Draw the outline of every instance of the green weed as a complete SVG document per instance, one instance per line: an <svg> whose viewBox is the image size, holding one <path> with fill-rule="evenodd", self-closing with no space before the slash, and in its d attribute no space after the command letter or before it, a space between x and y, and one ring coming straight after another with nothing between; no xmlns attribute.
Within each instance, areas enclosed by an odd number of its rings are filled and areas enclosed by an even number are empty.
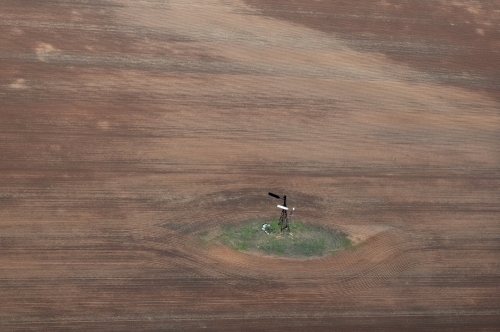
<svg viewBox="0 0 500 332"><path fill-rule="evenodd" d="M265 221L251 221L238 225L228 225L223 228L223 234L215 239L220 243L240 251L259 251L273 255L296 256L321 256L335 251L341 248L348 249L352 249L352 244L345 234L333 230L329 230L317 225L296 221L290 222L290 233L285 233L281 234L280 227L277 219ZM269 234L266 234L262 229L263 223L270 224L266 229Z"/></svg>

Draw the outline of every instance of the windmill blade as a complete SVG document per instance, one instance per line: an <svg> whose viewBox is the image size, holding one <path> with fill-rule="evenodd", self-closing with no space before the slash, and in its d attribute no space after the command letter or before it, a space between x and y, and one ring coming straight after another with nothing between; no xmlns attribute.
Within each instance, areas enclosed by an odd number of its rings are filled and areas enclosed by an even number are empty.
<svg viewBox="0 0 500 332"><path fill-rule="evenodd" d="M278 199L281 197L277 195L270 192L268 194L273 197L277 198Z"/></svg>

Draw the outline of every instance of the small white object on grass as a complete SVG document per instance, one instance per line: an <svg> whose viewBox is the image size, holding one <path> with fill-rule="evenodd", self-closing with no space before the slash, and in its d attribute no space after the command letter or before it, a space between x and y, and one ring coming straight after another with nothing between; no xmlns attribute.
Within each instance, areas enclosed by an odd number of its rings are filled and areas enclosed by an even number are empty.
<svg viewBox="0 0 500 332"><path fill-rule="evenodd" d="M261 228L265 233L269 235L269 232L267 230L268 227L272 227L271 226L270 224L265 224L267 223L263 224Z"/></svg>

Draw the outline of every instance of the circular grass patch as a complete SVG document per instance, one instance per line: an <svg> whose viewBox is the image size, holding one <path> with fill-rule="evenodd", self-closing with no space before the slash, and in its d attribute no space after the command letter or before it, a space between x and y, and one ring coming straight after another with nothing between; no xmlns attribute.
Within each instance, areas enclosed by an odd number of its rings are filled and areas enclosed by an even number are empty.
<svg viewBox="0 0 500 332"><path fill-rule="evenodd" d="M281 234L277 219L265 222L256 220L234 225L228 225L224 227L219 235L210 240L240 251L258 252L271 255L286 256L301 256L305 257L318 256L323 256L343 248L351 248L352 244L345 233L338 231L325 228L318 225L296 221L292 221L290 225L290 233L286 232Z"/></svg>

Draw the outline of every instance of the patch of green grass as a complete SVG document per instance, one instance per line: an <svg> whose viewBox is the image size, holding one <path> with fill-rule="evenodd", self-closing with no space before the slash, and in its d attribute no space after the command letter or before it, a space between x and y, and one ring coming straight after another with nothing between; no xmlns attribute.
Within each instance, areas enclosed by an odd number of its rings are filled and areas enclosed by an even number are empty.
<svg viewBox="0 0 500 332"><path fill-rule="evenodd" d="M272 232L275 233L279 233L281 231L280 228L280 227L277 220L274 220L269 223L271 226Z"/></svg>
<svg viewBox="0 0 500 332"><path fill-rule="evenodd" d="M285 249L284 245L274 237L272 237L262 245L258 247L260 248L264 251L271 254L277 254L279 255L284 253Z"/></svg>
<svg viewBox="0 0 500 332"><path fill-rule="evenodd" d="M252 235L252 228L247 226L243 228L242 227L241 234L244 236L248 236Z"/></svg>
<svg viewBox="0 0 500 332"><path fill-rule="evenodd" d="M316 255L319 253L323 252L325 248L325 240L322 238L317 240L315 239L309 239L297 241L296 247L297 246L300 250L300 251L303 255L308 256Z"/></svg>
<svg viewBox="0 0 500 332"><path fill-rule="evenodd" d="M346 237L345 236L342 240L342 247L348 250L349 250L353 249L353 245L351 241Z"/></svg>
<svg viewBox="0 0 500 332"><path fill-rule="evenodd" d="M289 226L291 230L292 228L295 232L299 232L303 230L304 229L304 225L300 222L296 221L292 221Z"/></svg>
<svg viewBox="0 0 500 332"><path fill-rule="evenodd" d="M290 222L290 233L281 233L277 219L265 221L254 220L241 224L224 226L222 235L215 239L215 241L239 251L260 251L267 254L285 256L321 256L335 251L342 248L348 249L352 249L352 243L344 233L312 224L296 221ZM264 223L269 225L266 230L270 234L266 234L261 228Z"/></svg>

